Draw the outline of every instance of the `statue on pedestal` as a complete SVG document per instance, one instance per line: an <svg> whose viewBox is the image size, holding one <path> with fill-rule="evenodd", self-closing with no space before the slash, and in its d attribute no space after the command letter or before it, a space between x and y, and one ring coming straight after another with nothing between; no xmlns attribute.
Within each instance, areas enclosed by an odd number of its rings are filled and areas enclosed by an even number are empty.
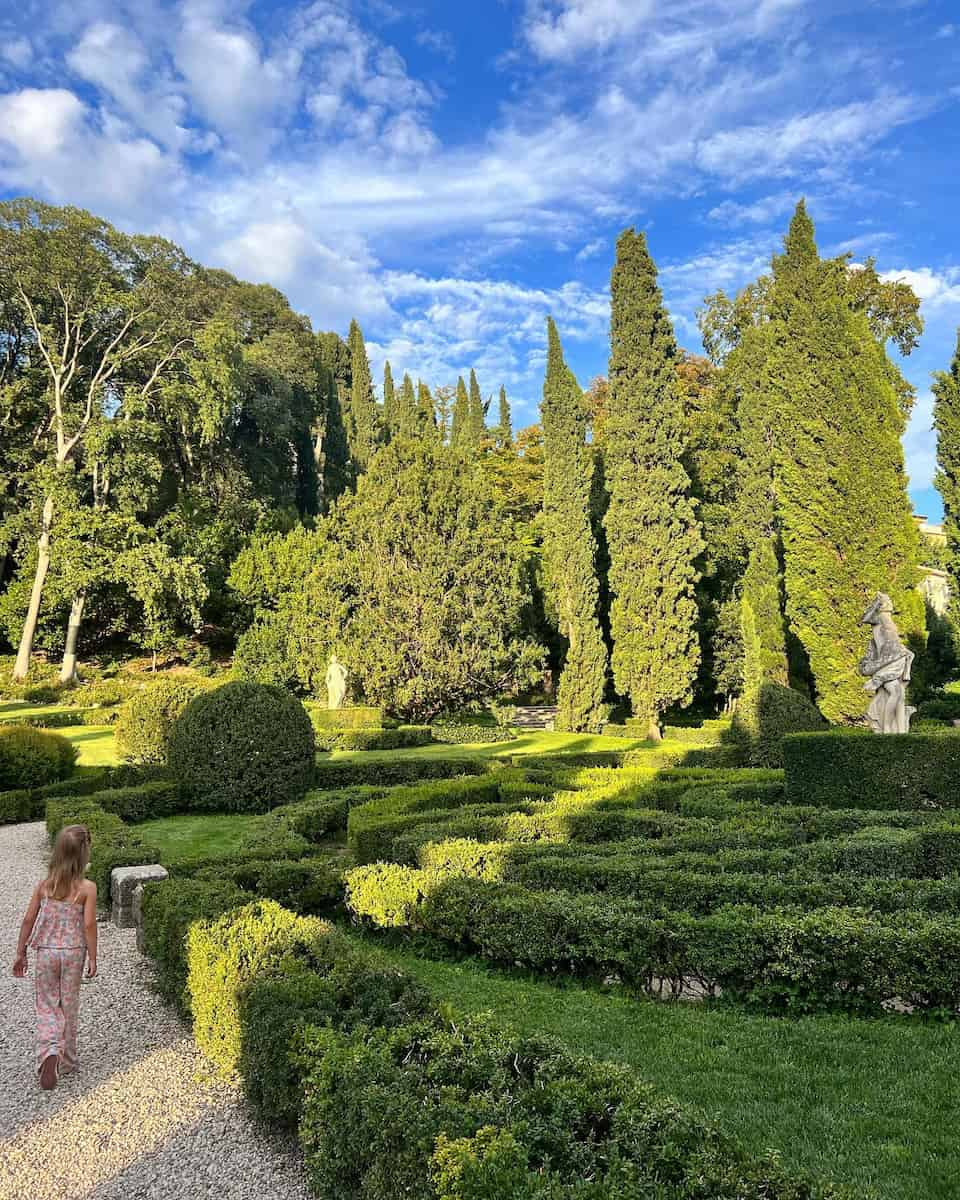
<svg viewBox="0 0 960 1200"><path fill-rule="evenodd" d="M331 656L325 680L326 684L328 709L335 710L343 706L347 691L347 679L348 673L346 667L339 661L335 652Z"/></svg>
<svg viewBox="0 0 960 1200"><path fill-rule="evenodd" d="M863 689L873 694L866 716L868 723L874 732L881 734L905 733L909 731L909 721L916 709L906 705L906 695L914 654L902 642L892 616L893 604L887 595L880 592L864 614L863 623L872 626L871 640L866 655L859 663L858 672L868 679Z"/></svg>

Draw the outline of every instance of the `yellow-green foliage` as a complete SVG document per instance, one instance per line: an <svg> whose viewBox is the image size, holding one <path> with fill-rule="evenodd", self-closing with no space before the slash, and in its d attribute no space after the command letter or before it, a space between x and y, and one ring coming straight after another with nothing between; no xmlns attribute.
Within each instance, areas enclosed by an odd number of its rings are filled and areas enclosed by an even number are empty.
<svg viewBox="0 0 960 1200"><path fill-rule="evenodd" d="M198 922L191 925L187 937L188 974L187 986L196 1042L223 1075L236 1070L240 1060L242 1040L239 1000L241 989L252 980L280 972L285 959L305 950L329 934L330 924L316 918L299 917L273 901L261 900L231 912L211 922Z"/></svg>

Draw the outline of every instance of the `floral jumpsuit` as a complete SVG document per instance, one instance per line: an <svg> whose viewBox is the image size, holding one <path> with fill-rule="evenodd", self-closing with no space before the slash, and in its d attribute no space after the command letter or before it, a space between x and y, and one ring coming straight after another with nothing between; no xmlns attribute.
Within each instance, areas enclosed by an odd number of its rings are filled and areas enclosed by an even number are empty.
<svg viewBox="0 0 960 1200"><path fill-rule="evenodd" d="M80 989L86 952L86 941L84 933L84 907L75 897L63 901L43 896L40 910L28 945L36 949L35 982L35 997L37 1028L37 1069L51 1055L59 1055L61 1072L70 1074L77 1066L77 1025Z"/></svg>

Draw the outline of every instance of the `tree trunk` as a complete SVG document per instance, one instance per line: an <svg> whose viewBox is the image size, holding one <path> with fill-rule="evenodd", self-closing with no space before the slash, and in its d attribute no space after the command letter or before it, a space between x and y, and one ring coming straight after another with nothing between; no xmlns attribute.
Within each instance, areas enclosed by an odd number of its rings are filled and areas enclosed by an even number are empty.
<svg viewBox="0 0 960 1200"><path fill-rule="evenodd" d="M68 623L65 648L59 679L61 683L66 684L74 682L78 679L77 664L77 644L82 620L85 601L85 592L81 590L77 592L73 600Z"/></svg>
<svg viewBox="0 0 960 1200"><path fill-rule="evenodd" d="M19 645L12 677L16 681L23 681L27 676L31 661L32 651L39 615L44 585L50 562L49 546L54 504L52 496L48 496L43 507L41 534L38 540L38 557L30 600Z"/></svg>

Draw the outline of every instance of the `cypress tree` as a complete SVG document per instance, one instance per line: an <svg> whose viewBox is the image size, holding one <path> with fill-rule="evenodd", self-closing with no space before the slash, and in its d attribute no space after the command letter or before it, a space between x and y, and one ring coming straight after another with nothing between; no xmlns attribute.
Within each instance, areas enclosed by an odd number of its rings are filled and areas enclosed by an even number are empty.
<svg viewBox="0 0 960 1200"><path fill-rule="evenodd" d="M322 422L318 422L318 433L322 428L322 442L314 447L319 469L323 471L323 502L326 507L352 484L352 471L346 425L351 387L349 348L335 332L322 332L317 335L320 363L319 367L321 396L323 409Z"/></svg>
<svg viewBox="0 0 960 1200"><path fill-rule="evenodd" d="M934 426L937 432L937 472L935 484L943 500L944 512L944 528L951 560L951 573L956 581L960 572L960 461L960 331L958 331L957 347L948 372L936 372L933 388L934 398Z"/></svg>
<svg viewBox="0 0 960 1200"><path fill-rule="evenodd" d="M659 737L659 716L672 705L689 701L699 662L694 561L704 546L689 493L689 479L683 465L685 421L676 376L677 347L644 236L629 228L619 238L611 285L612 309L608 408L604 432L605 468L610 500L605 519L610 565L612 664L617 690L630 698L636 718L649 726L651 736Z"/></svg>
<svg viewBox="0 0 960 1200"><path fill-rule="evenodd" d="M376 433L376 408L369 364L362 332L356 320L352 320L349 329L348 344L350 352L352 383L348 419L346 426L351 456L359 469L365 469L375 449Z"/></svg>
<svg viewBox="0 0 960 1200"><path fill-rule="evenodd" d="M390 364L387 360L384 365L383 404L383 423L388 437L396 431L396 407L394 383Z"/></svg>
<svg viewBox="0 0 960 1200"><path fill-rule="evenodd" d="M421 379L417 386L417 408L418 422L421 433L429 436L435 434L437 430L433 398L429 387Z"/></svg>
<svg viewBox="0 0 960 1200"><path fill-rule="evenodd" d="M450 429L450 444L455 447L462 448L468 443L469 435L470 414L469 401L466 386L461 375L457 381L455 398L453 406Z"/></svg>
<svg viewBox="0 0 960 1200"><path fill-rule="evenodd" d="M497 448L510 448L513 438L510 406L507 397L505 387L501 386L499 394L499 406L497 432Z"/></svg>
<svg viewBox="0 0 960 1200"><path fill-rule="evenodd" d="M585 440L587 414L580 387L564 360L560 340L552 318L548 318L548 358L541 413L544 442L544 559L548 595L556 611L560 632L567 642L567 652L558 690L558 728L578 732L599 730L606 671L606 652L597 615L599 588L596 571L596 545L591 528L590 505L593 461Z"/></svg>
<svg viewBox="0 0 960 1200"><path fill-rule="evenodd" d="M485 426L485 410L475 370L471 368L469 385L468 428L468 440L471 448L479 448Z"/></svg>
<svg viewBox="0 0 960 1200"><path fill-rule="evenodd" d="M776 496L783 544L786 609L791 628L807 652L821 712L832 721L860 720L869 701L856 670L867 640L860 617L878 590L893 598L901 632L918 651L923 647L923 603L915 588L917 543L909 500L901 440L906 421L885 349L871 330L867 314L851 304L845 260L820 260L815 241L813 225L801 201L792 220L782 255L774 259L771 335L773 339L769 376L778 424L774 447Z"/></svg>
<svg viewBox="0 0 960 1200"><path fill-rule="evenodd" d="M417 403L412 380L409 374L405 374L403 380L397 406L397 427L402 436L411 436L415 434L417 427Z"/></svg>

